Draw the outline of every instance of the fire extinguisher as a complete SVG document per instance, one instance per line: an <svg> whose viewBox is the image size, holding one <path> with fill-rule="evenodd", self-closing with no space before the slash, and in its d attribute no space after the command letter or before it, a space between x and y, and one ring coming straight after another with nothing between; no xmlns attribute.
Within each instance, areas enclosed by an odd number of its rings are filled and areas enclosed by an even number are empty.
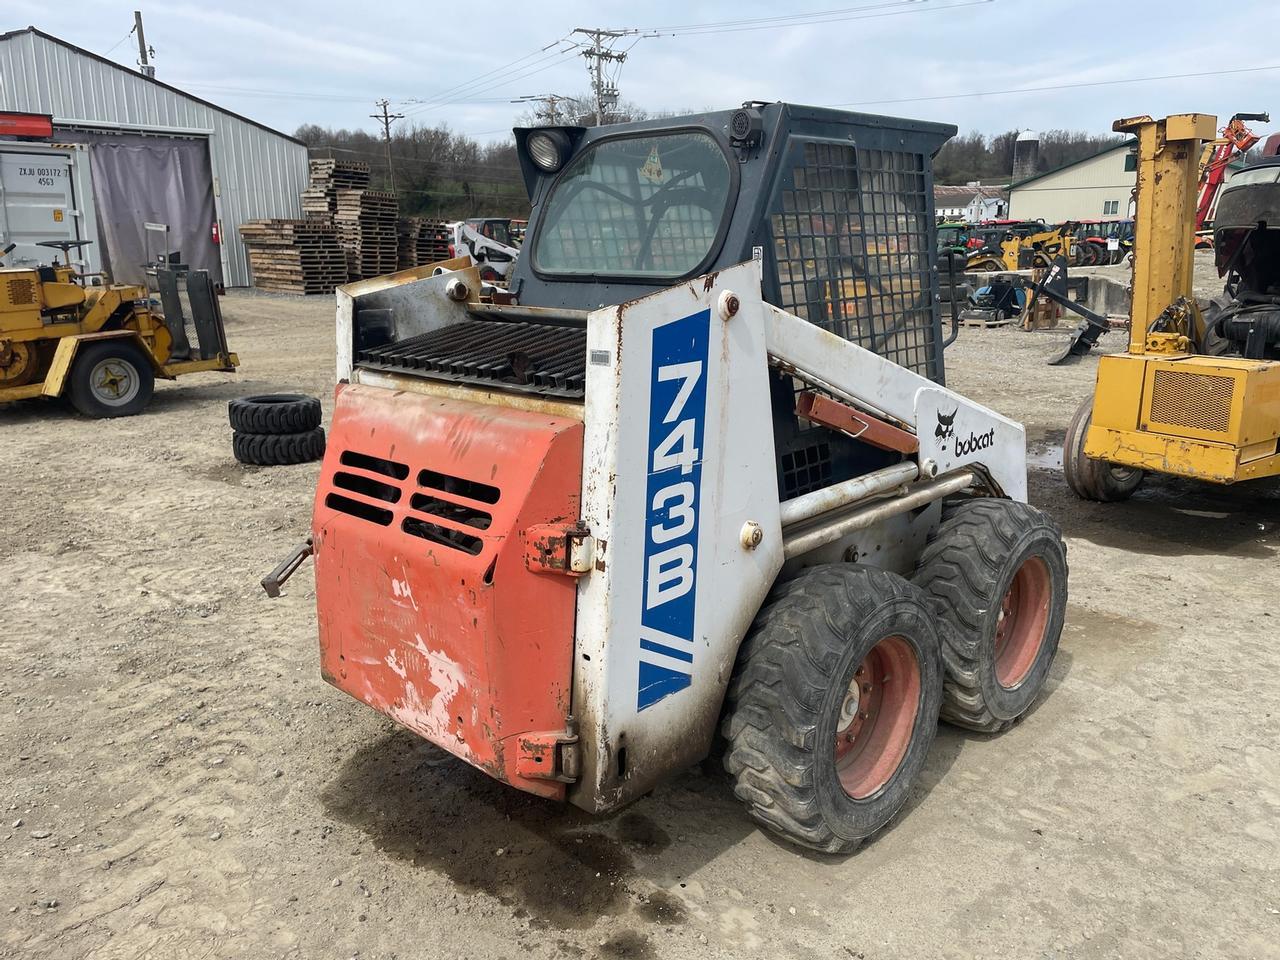
<svg viewBox="0 0 1280 960"><path fill-rule="evenodd" d="M216 220L212 225L212 240L215 245L220 245L221 241L220 226Z"/></svg>

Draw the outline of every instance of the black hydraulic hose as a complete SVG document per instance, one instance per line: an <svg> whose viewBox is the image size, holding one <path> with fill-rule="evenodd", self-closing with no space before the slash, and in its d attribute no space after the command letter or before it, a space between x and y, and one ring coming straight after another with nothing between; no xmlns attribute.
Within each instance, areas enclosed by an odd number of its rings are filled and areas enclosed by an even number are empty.
<svg viewBox="0 0 1280 960"><path fill-rule="evenodd" d="M942 345L943 351L959 338L960 322L958 305L956 297L956 273L955 256L948 252L948 275L951 304L952 324L951 334L944 340Z"/></svg>

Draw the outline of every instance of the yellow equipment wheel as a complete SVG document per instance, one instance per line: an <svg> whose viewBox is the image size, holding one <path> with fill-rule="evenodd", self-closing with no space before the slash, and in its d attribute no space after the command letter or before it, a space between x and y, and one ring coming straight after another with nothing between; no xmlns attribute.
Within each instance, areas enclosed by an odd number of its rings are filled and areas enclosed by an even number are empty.
<svg viewBox="0 0 1280 960"><path fill-rule="evenodd" d="M23 386L32 382L35 378L39 363L39 355L35 343L23 341L0 343L0 387L12 387Z"/></svg>
<svg viewBox="0 0 1280 960"><path fill-rule="evenodd" d="M1143 470L1093 459L1085 455L1084 448L1092 414L1094 399L1090 395L1080 406L1068 426L1063 446L1064 476L1071 489L1082 499L1104 502L1113 502L1128 499L1141 483L1145 474Z"/></svg>

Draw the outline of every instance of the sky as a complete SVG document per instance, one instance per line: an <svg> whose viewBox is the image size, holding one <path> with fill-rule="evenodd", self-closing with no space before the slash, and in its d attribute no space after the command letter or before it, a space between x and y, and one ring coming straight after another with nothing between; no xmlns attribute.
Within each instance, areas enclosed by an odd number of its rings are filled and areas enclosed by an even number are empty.
<svg viewBox="0 0 1280 960"><path fill-rule="evenodd" d="M137 59L136 40L128 34L139 6L159 79L287 133L304 123L376 130L374 100L386 97L405 123L440 124L483 141L503 140L528 106L510 102L522 96L583 94L588 88L586 61L572 45L575 27L643 30L614 42L628 53L617 78L622 97L652 111L733 107L748 99L790 101L954 123L962 132L1061 129L1107 132L1116 118L1144 114L1274 112L1280 130L1280 54L1268 40L1280 34L1280 1L1244 0L1206 4L1201 0L819 0L791 4L754 0L673 0L464 4L381 0L360 5L352 0L221 0L217 3L3 0L0 30L32 26L133 68Z"/></svg>

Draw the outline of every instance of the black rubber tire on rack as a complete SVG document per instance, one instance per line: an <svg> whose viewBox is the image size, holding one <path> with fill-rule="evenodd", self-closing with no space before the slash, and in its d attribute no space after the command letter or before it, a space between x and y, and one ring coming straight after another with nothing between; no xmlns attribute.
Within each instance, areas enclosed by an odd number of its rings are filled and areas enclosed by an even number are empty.
<svg viewBox="0 0 1280 960"><path fill-rule="evenodd" d="M231 400L228 405L229 422L234 431L252 434L292 434L308 432L321 425L321 406L318 398L297 394L269 394L250 396Z"/></svg>
<svg viewBox="0 0 1280 960"><path fill-rule="evenodd" d="M236 459L245 464L268 466L299 464L321 459L325 451L325 434L323 429L318 427L310 431L287 434L259 434L240 432L233 433L233 452Z"/></svg>
<svg viewBox="0 0 1280 960"><path fill-rule="evenodd" d="M966 501L948 510L920 556L913 581L931 597L939 619L945 674L940 718L960 727L986 733L999 732L1016 722L1032 705L1046 681L1056 653L1065 615L1068 571L1065 546L1059 528L1040 509L1015 501L986 498Z"/></svg>
<svg viewBox="0 0 1280 960"><path fill-rule="evenodd" d="M83 343L77 351L67 382L66 395L72 406L81 414L89 418L100 419L137 415L147 406L154 392L154 373L151 361L133 341L123 338L113 338L95 342Z"/></svg>
<svg viewBox="0 0 1280 960"><path fill-rule="evenodd" d="M1069 487L1081 498L1101 502L1115 502L1125 500L1135 492L1142 482L1145 473L1140 469L1114 465L1104 461L1092 459L1085 454L1084 448L1093 409L1094 398L1090 396L1080 405L1069 424L1064 438L1063 451L1064 476Z"/></svg>
<svg viewBox="0 0 1280 960"><path fill-rule="evenodd" d="M903 806L936 734L941 692L941 667L938 637L928 597L902 577L854 563L813 567L775 587L742 644L730 685L722 729L726 741L725 766L734 781L734 791L756 821L789 842L827 853L846 853L886 825ZM857 677L876 678L873 684L850 685Z"/></svg>

